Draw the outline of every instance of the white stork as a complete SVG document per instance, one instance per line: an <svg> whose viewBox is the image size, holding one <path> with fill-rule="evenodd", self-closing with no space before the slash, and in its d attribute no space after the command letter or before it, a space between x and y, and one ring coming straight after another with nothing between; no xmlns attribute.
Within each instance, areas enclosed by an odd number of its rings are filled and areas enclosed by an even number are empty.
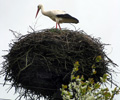
<svg viewBox="0 0 120 100"><path fill-rule="evenodd" d="M37 14L36 12L36 17L34 18L36 18L41 8L41 10L42 14L49 17L50 18L54 21L56 22L56 29L58 24L60 30L61 30L60 23L79 23L79 20L74 17L73 17L65 12L65 11L56 10L48 11L44 11L43 5L39 4L38 7Z"/></svg>

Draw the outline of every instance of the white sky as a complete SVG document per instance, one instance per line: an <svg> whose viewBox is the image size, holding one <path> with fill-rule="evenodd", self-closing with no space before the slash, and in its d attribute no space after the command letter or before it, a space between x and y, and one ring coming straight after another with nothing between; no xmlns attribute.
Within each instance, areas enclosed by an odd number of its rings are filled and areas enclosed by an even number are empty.
<svg viewBox="0 0 120 100"><path fill-rule="evenodd" d="M24 34L22 35L27 34L27 31L31 31L29 27L29 25L33 27L35 26L35 29L38 30L55 27L55 22L54 22L50 19L44 16L40 13L39 14L37 19L35 19L35 16L38 4L43 4L46 10L50 10L54 9L63 10L67 12L78 19L79 19L80 24L75 24L76 28L79 29L84 30L86 33L95 37L100 37L102 42L107 44L111 44L110 46L106 46L105 50L109 57L116 63L120 66L120 39L120 0L0 0L0 51L0 62L1 64L3 60L1 56L7 53L1 50L7 50L9 49L8 42L9 44L14 37L13 34L8 30L11 29L18 32ZM14 89L10 90L7 94L7 90L9 86L4 86L0 85L0 98L12 99L13 100L18 96L18 94L14 95ZM62 24L61 27L64 28L74 29L73 25L67 24ZM119 73L117 77L114 74L114 79L120 82L120 75ZM2 75L0 78L0 83L4 83ZM115 100L119 100L120 96L116 96ZM119 67L116 71L120 71ZM35 25L36 21L37 21L37 24ZM3 65L0 65L0 69L1 67ZM120 87L120 83L119 82L119 85Z"/></svg>

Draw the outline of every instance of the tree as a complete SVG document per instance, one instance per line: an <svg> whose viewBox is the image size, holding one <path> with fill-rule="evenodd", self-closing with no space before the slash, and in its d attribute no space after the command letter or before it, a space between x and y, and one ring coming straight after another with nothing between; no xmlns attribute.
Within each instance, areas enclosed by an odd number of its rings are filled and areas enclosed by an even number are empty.
<svg viewBox="0 0 120 100"><path fill-rule="evenodd" d="M114 96L119 94L120 92L120 87L117 87L117 86L113 89L115 90L109 91L110 90L106 87L107 88L102 88L102 86L101 88L102 84L106 84L107 80L107 79L109 76L108 74L104 74L103 77L100 77L101 82L99 82L95 83L93 78L89 78L88 80L85 80L83 74L82 76L76 75L76 73L79 69L80 64L79 64L78 60L74 65L73 72L72 70L71 77L71 82L67 85L62 85L62 88L60 89L62 93L61 93L63 100L113 100ZM93 73L90 74L96 74L97 72L96 73L95 68L93 68ZM100 59L95 59L98 61L100 61Z"/></svg>

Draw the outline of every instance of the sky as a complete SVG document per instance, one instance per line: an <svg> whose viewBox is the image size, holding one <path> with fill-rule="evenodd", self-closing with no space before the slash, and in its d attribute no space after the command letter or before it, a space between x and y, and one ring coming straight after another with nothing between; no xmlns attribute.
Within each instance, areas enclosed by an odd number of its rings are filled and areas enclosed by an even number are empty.
<svg viewBox="0 0 120 100"><path fill-rule="evenodd" d="M37 5L39 4L43 4L46 11L47 10L62 10L75 17L79 20L79 24L75 24L73 25L77 28L76 29L84 30L87 34L92 36L96 38L101 38L101 43L112 44L110 45L105 47L105 51L109 58L111 58L114 62L120 66L120 38L119 40L120 34L120 0L18 0L0 0L0 63L2 63L5 60L1 57L6 54L8 53L2 50L6 50L10 49L9 45L15 37L14 36L9 30L10 29L11 29L18 32L24 35L28 32L32 31L29 26L33 27L36 31L39 30L56 27L55 26L55 22L40 13L39 14L37 18L35 20L35 16L37 9ZM19 95L17 94L13 94L15 93L14 88L12 89L8 92L10 85L2 86L4 85L0 84L0 98L15 100L15 98ZM76 30L75 29L71 24L61 24L62 29L63 28L67 28L72 30ZM117 83L120 87L120 74L115 75L113 73L113 77L118 83ZM4 83L4 76L0 76L0 83ZM119 95L115 97L115 100L119 100L120 96L120 95ZM120 68L119 67L115 69L115 71L120 72ZM0 70L2 66L2 64L0 64Z"/></svg>

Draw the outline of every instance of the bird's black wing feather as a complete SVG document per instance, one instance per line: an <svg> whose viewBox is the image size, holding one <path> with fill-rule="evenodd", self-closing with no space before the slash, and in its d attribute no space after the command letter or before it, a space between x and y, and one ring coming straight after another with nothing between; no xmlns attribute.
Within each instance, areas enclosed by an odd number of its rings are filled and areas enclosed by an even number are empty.
<svg viewBox="0 0 120 100"><path fill-rule="evenodd" d="M59 18L71 19L75 20L75 23L79 23L79 20L74 17L70 16L72 15L66 14L57 14L59 15L55 15Z"/></svg>

